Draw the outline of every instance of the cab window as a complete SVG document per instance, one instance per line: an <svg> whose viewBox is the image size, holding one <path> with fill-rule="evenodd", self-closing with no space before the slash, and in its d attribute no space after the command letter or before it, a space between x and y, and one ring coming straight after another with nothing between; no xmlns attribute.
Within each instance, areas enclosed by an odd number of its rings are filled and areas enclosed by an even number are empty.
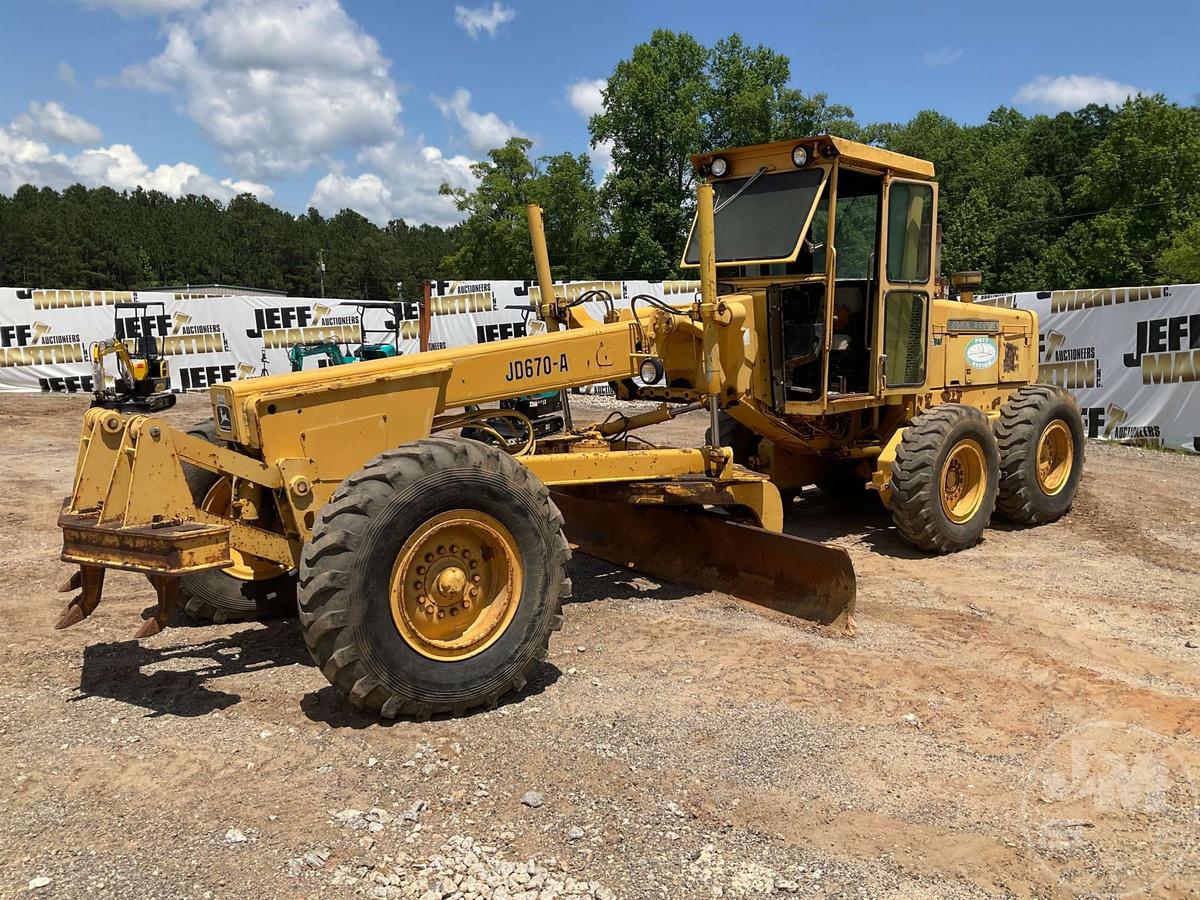
<svg viewBox="0 0 1200 900"><path fill-rule="evenodd" d="M885 297L884 328L885 379L887 387L919 385L925 381L925 354L927 323L927 295L923 292L901 290L889 292Z"/></svg>
<svg viewBox="0 0 1200 900"><path fill-rule="evenodd" d="M894 283L927 283L930 277L933 209L933 188L927 184L897 181L892 183L889 194L888 210L887 261L887 279Z"/></svg>

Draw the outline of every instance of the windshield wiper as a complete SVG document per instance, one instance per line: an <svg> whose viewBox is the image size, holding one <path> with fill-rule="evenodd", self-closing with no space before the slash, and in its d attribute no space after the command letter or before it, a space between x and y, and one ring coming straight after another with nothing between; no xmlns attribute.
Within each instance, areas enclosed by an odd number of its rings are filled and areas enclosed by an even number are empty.
<svg viewBox="0 0 1200 900"><path fill-rule="evenodd" d="M728 199L724 200L717 205L713 212L714 217L735 200L759 178L763 174L768 170L768 166L763 166L758 169L756 173L747 179L745 183L732 195Z"/></svg>

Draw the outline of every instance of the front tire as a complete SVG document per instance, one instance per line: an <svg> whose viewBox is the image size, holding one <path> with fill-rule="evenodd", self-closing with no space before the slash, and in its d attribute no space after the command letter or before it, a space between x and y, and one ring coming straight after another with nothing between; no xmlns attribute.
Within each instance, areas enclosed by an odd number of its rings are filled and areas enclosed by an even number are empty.
<svg viewBox="0 0 1200 900"><path fill-rule="evenodd" d="M571 592L565 569L570 556L561 516L544 484L526 467L502 450L473 441L450 438L428 438L385 452L344 481L321 512L301 558L300 617L308 649L330 682L358 708L389 718L406 715L422 718L441 713L461 714L475 707L493 705L505 694L522 689L531 670L546 657L550 633L561 626L561 600Z"/></svg>
<svg viewBox="0 0 1200 900"><path fill-rule="evenodd" d="M187 614L196 621L218 623L251 621L296 614L296 572L292 571L266 577L251 578L252 570L247 566L236 565L227 569L209 569L180 577L180 601ZM196 506L218 514L228 514L229 478L184 462L181 467ZM208 419L187 430L188 434L215 444L219 442L213 421Z"/></svg>
<svg viewBox="0 0 1200 900"><path fill-rule="evenodd" d="M732 447L734 463L745 466L750 466L758 450L762 438L745 425L743 425L723 410L718 412L718 446ZM712 426L705 430L705 441L707 445L713 445Z"/></svg>
<svg viewBox="0 0 1200 900"><path fill-rule="evenodd" d="M1082 472L1085 447L1084 427L1077 403L1067 391L1050 386L1033 384L1020 388L1002 407L994 429L1000 449L1001 471L997 512L1015 523L1032 526L1055 521L1071 508Z"/></svg>
<svg viewBox="0 0 1200 900"><path fill-rule="evenodd" d="M964 549L978 542L989 523L996 504L999 476L999 449L986 417L979 409L960 404L945 404L919 414L905 430L891 472L892 493L890 506L897 529L906 540L918 548L944 554Z"/></svg>

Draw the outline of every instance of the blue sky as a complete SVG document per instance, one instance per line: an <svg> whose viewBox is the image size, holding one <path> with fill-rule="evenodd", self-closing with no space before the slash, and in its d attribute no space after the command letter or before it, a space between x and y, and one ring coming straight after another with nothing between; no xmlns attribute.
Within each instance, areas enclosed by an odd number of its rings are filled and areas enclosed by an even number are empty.
<svg viewBox="0 0 1200 900"><path fill-rule="evenodd" d="M468 186L471 162L512 133L530 136L538 153L587 150L586 118L614 64L659 26L690 32L707 45L735 30L791 57L794 86L851 106L860 121L905 120L922 108L934 108L963 122L978 122L995 106L1011 103L1026 112L1053 112L1095 101L1119 102L1129 91L1160 92L1179 102L1194 102L1200 91L1200 3L1195 0L1105 0L848 2L578 2L539 0L43 0L8 0L0 8L7 66L0 82L0 194L26 182L61 187L76 181L125 188L140 184L173 193L202 192L225 199L245 189L295 212L314 204L330 215L346 205L381 223L392 217L445 224L457 215L436 189L442 181ZM592 151L598 170L606 165L603 147Z"/></svg>

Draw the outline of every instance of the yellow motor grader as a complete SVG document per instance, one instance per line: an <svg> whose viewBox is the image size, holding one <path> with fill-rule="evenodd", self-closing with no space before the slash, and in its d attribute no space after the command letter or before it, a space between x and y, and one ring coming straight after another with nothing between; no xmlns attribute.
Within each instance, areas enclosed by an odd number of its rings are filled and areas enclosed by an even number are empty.
<svg viewBox="0 0 1200 900"><path fill-rule="evenodd" d="M553 283L538 207L528 210L538 281L530 302L546 331L518 339L218 385L211 389L212 421L183 432L152 416L96 407L85 414L73 489L62 510L63 560L79 565L59 628L78 623L96 608L108 567L145 572L156 587L159 605L138 636L157 633L179 604L215 619L249 617L273 604L298 604L305 641L324 674L353 704L386 717L461 712L521 688L561 620L571 546L663 578L726 593L830 626L848 627L855 600L854 573L845 551L784 534L782 497L814 483L843 497L875 491L906 540L929 551L950 552L976 543L995 510L1023 525L1051 521L1071 506L1083 461L1083 430L1070 396L1036 382L1038 335L1035 314L937 298L936 185L930 163L828 135L697 155L697 214L681 262L699 270L699 290L689 303L639 295L621 310L602 292L573 297ZM604 381L615 383L622 396L662 402L656 410L572 427L550 439L485 443L458 435L498 411L469 406ZM696 409L708 412L705 447L654 448L632 432ZM607 302L601 320L587 313L589 298Z"/></svg>

